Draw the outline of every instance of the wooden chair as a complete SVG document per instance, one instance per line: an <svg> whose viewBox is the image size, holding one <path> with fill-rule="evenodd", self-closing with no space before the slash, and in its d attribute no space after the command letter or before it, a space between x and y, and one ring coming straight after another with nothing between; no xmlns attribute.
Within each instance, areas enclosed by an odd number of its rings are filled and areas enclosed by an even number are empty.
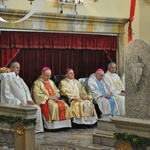
<svg viewBox="0 0 150 150"><path fill-rule="evenodd" d="M58 87L60 83L61 80L65 78L65 76L63 75L52 75L51 80L53 80L56 86Z"/></svg>

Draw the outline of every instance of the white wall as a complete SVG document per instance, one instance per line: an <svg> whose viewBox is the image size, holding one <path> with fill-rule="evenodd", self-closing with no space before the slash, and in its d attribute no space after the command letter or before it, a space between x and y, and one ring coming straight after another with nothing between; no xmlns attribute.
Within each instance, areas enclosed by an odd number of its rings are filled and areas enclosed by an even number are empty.
<svg viewBox="0 0 150 150"><path fill-rule="evenodd" d="M129 14L130 4L130 0L97 0L97 2L94 2L94 0L84 0L84 2L83 6L77 6L77 10L79 15L95 16L104 17L111 17L124 18L128 18ZM32 3L32 5L29 4L31 3L27 0L6 0L6 8L15 9L29 10L33 8L36 5L39 0L34 0ZM43 0L43 4L41 6L38 11L47 12L59 13L61 8L57 1L58 0ZM66 9L72 8L73 11L73 7L71 6L66 6Z"/></svg>
<svg viewBox="0 0 150 150"><path fill-rule="evenodd" d="M140 1L139 4L139 35L140 39L142 39L149 43L150 45L150 2L148 2L145 0L138 0Z"/></svg>

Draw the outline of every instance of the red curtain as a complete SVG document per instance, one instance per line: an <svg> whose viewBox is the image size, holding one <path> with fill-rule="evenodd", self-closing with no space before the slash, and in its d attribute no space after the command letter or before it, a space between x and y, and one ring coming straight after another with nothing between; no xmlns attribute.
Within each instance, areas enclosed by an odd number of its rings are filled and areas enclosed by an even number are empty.
<svg viewBox="0 0 150 150"><path fill-rule="evenodd" d="M19 53L20 49L16 48L11 48L13 49L0 49L0 57L1 59L0 66L4 67L9 65L8 64L14 59L12 58L16 58L14 57Z"/></svg>
<svg viewBox="0 0 150 150"><path fill-rule="evenodd" d="M94 51L88 50L84 51L76 50L63 50L59 49L55 50L49 49L31 49L33 50L27 49L21 49L20 53L12 60L20 62L21 66L20 76L23 78L28 85L30 87L40 74L43 67L46 66L50 67L53 75L63 75L67 67L73 68L75 72L75 76L77 79L81 77L87 77L92 73L98 68L103 68L106 72L107 68L107 64L111 61L107 58L107 54L103 51ZM116 52L114 51L108 51L109 54L114 62L116 62Z"/></svg>
<svg viewBox="0 0 150 150"><path fill-rule="evenodd" d="M18 61L21 65L21 70L20 75L25 81L30 88L33 83L37 78L40 74L43 66L47 66L51 68L53 74L57 75L58 74L64 74L65 69L69 67L74 68L76 78L84 77L88 77L92 73L98 68L103 68L106 72L107 68L107 64L111 61L116 62L117 38L116 36L94 35L83 34L85 35L78 34L52 33L41 33L19 32L2 32L0 36L0 50L1 66L9 66L9 61Z"/></svg>
<svg viewBox="0 0 150 150"><path fill-rule="evenodd" d="M98 35L82 34L59 33L55 33L31 32L11 32L7 31L3 32L2 30L1 34L0 43L0 48L10 49L11 48L36 48L41 49L45 48L56 49L74 49L83 50L87 49L92 50L112 50L116 51L117 49L117 37L115 36Z"/></svg>

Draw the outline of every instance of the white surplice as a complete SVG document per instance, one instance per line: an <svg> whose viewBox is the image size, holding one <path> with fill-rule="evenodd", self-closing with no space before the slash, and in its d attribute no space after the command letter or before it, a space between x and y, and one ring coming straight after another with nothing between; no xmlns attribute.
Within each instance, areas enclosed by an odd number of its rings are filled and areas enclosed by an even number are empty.
<svg viewBox="0 0 150 150"><path fill-rule="evenodd" d="M125 86L118 75L116 73L112 73L108 71L107 71L104 76L103 80L105 81L107 87L111 93L114 97L117 102L119 109L121 117L122 116L126 115L125 114L125 96L118 95L122 92L120 91L125 91Z"/></svg>
<svg viewBox="0 0 150 150"><path fill-rule="evenodd" d="M27 101L29 100L32 101L32 98L31 98L29 89L25 83L22 78L21 78L13 72L9 73L5 73L0 75L1 81L1 103L6 103L14 105L18 105L22 102L25 104L23 105L27 105ZM37 105L29 105L29 106L38 108L37 109L37 111L35 115L36 120L35 133L42 132L44 131L43 126L42 118L41 114L41 110L39 106Z"/></svg>

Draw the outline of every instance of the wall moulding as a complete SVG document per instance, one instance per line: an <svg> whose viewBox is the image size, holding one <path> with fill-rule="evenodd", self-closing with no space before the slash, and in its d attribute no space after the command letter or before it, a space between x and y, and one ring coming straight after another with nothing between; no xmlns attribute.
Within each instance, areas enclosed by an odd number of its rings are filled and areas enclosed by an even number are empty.
<svg viewBox="0 0 150 150"><path fill-rule="evenodd" d="M1 17L6 20L10 22L8 23L0 22L0 28L3 29L16 29L25 30L52 31L81 32L96 33L111 34L115 34L124 33L124 28L125 24L129 21L125 18L112 18L87 16L69 15L60 14L52 13L35 13L28 19L22 22L18 23L10 23L23 17L28 13L27 11L6 9L8 10L0 10Z"/></svg>

